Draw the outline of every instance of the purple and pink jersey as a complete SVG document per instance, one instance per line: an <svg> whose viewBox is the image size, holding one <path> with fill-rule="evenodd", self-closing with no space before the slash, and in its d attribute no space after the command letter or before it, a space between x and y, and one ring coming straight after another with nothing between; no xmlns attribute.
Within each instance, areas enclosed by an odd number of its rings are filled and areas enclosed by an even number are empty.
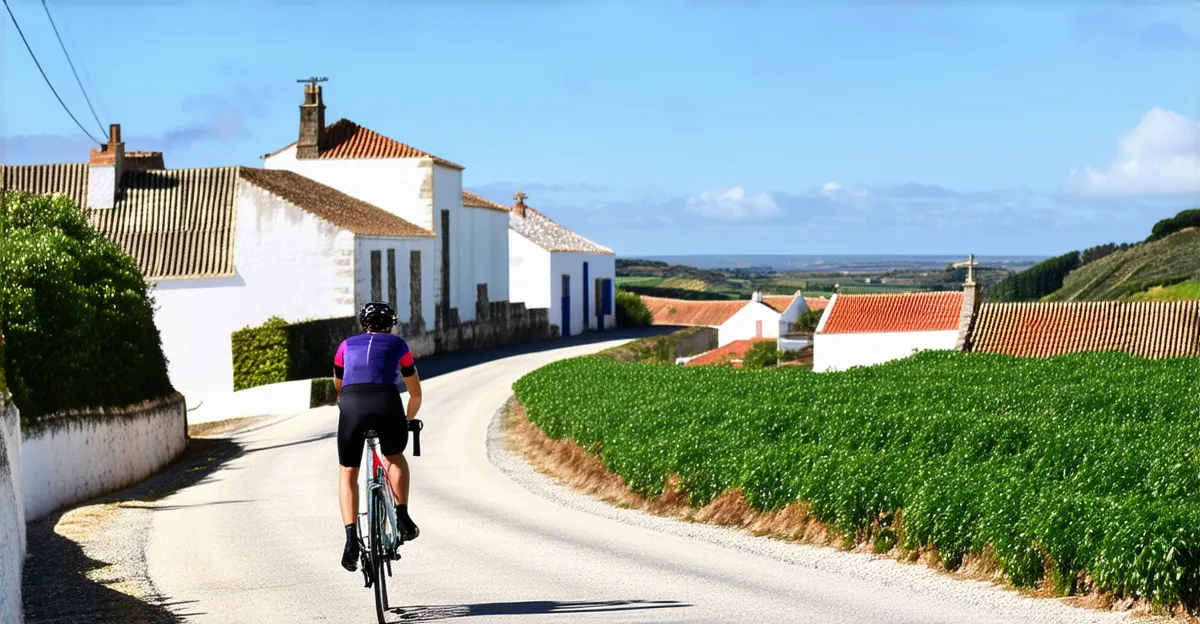
<svg viewBox="0 0 1200 624"><path fill-rule="evenodd" d="M400 371L407 376L415 373L415 364L413 356L406 342L400 337L387 333L367 333L350 337L342 342L337 350L334 360L334 366L343 369L343 385L362 384L398 384Z"/></svg>

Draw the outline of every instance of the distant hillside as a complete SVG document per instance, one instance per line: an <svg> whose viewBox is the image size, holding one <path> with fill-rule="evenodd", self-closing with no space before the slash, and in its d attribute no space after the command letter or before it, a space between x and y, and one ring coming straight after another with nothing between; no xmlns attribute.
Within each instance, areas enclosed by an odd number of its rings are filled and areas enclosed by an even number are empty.
<svg viewBox="0 0 1200 624"><path fill-rule="evenodd" d="M1190 227L1153 241L1110 254L1075 270L1066 276L1061 289L1044 298L1050 301L1086 301L1113 300L1132 297L1158 286L1168 286L1190 281L1200 281L1200 228Z"/></svg>

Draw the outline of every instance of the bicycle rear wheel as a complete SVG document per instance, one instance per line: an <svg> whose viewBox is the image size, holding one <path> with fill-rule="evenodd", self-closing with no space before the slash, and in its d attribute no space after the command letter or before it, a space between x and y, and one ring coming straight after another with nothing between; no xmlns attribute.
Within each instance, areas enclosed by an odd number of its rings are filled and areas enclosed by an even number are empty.
<svg viewBox="0 0 1200 624"><path fill-rule="evenodd" d="M387 605L384 570L384 554L382 546L383 520L383 497L377 489L372 489L371 498L368 510L371 540L370 547L370 557L371 573L374 577L374 592L377 617L379 624L385 624Z"/></svg>

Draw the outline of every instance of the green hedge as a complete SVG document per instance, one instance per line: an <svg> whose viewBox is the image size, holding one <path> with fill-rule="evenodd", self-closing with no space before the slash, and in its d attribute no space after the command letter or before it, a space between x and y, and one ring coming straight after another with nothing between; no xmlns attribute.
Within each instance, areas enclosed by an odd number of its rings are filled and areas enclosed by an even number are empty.
<svg viewBox="0 0 1200 624"><path fill-rule="evenodd" d="M334 385L333 377L313 378L310 393L310 407L317 407L337 404L337 394Z"/></svg>
<svg viewBox="0 0 1200 624"><path fill-rule="evenodd" d="M652 323L653 318L651 313L639 295L623 290L617 290L615 298L615 318L618 328L647 326Z"/></svg>
<svg viewBox="0 0 1200 624"><path fill-rule="evenodd" d="M64 196L50 197L14 192L5 194L0 216L0 307L4 311L0 331L5 336L4 365L8 387L26 422L33 423L41 416L63 410L126 405L172 393L158 331L153 320L153 300L133 258L92 229L83 218L80 208Z"/></svg>
<svg viewBox="0 0 1200 624"><path fill-rule="evenodd" d="M528 374L513 386L530 419L553 438L571 438L597 456L635 491L658 496L673 473L694 505L704 505L731 488L741 488L749 503L759 510L779 509L794 501L806 501L817 518L850 541L874 542L880 551L897 544L906 551L933 546L945 567L956 568L967 554L993 550L1001 571L1017 586L1031 586L1046 576L1060 592L1071 593L1086 572L1098 590L1196 608L1200 597L1200 416L1200 359L1148 360L1117 353L1071 355L1046 360L928 350L903 360L831 374L791 369L751 371L714 367L659 367L591 358L563 360Z"/></svg>
<svg viewBox="0 0 1200 624"><path fill-rule="evenodd" d="M777 347L777 342L773 340L768 340L754 343L747 352L742 361L742 367L748 369L759 369L773 367L777 365L779 360L779 355Z"/></svg>
<svg viewBox="0 0 1200 624"><path fill-rule="evenodd" d="M338 346L344 339L361 331L354 317L313 320L290 324L280 317L272 317L261 326L249 327L233 332L231 339L235 391L268 384L295 380L325 377L330 374L334 355Z"/></svg>

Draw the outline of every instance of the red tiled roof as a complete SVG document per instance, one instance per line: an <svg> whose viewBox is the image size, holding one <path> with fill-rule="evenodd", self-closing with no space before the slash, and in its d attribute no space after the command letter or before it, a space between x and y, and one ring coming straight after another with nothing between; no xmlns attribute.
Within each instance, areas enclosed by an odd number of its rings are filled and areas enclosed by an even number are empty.
<svg viewBox="0 0 1200 624"><path fill-rule="evenodd" d="M653 315L653 325L679 325L716 327L722 324L750 302L746 300L727 300L697 301L641 296L642 300Z"/></svg>
<svg viewBox="0 0 1200 624"><path fill-rule="evenodd" d="M838 295L832 307L821 333L825 334L953 330L958 328L963 298L963 292L936 292L926 293L851 295Z"/></svg>
<svg viewBox="0 0 1200 624"><path fill-rule="evenodd" d="M326 159L404 158L429 158L439 165L462 170L464 167L390 138L343 118L332 124L326 126L323 141L317 158ZM295 144L295 142L267 156L272 156Z"/></svg>
<svg viewBox="0 0 1200 624"><path fill-rule="evenodd" d="M825 298L813 297L806 297L805 300L810 310L824 310L828 305L830 300Z"/></svg>
<svg viewBox="0 0 1200 624"><path fill-rule="evenodd" d="M464 207L470 207L487 209L506 213L510 210L505 206L487 199L479 195L463 189L462 194L462 203Z"/></svg>
<svg viewBox="0 0 1200 624"><path fill-rule="evenodd" d="M752 339L738 340L717 349L705 353L686 362L685 366L718 365L732 364L734 368L739 368L741 362L755 343L775 340L771 338L756 338Z"/></svg>
<svg viewBox="0 0 1200 624"><path fill-rule="evenodd" d="M972 351L1032 357L1043 357L1080 352L1121 351L1148 358L1200 356L1200 300L1172 302L1066 302L984 303L977 319L972 339Z"/></svg>
<svg viewBox="0 0 1200 624"><path fill-rule="evenodd" d="M781 314L786 311L794 299L794 295L790 296L767 295L763 297L763 303ZM828 299L813 297L805 297L805 301L810 310L823 310L828 303Z"/></svg>

